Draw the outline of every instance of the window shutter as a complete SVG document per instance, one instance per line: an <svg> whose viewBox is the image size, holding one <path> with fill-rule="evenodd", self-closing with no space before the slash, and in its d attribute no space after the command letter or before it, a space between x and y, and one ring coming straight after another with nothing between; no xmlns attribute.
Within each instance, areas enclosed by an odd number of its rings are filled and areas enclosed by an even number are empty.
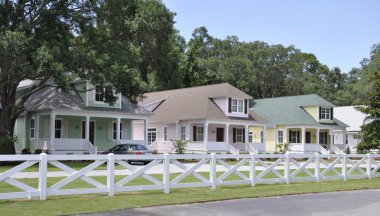
<svg viewBox="0 0 380 216"><path fill-rule="evenodd" d="M44 136L45 138L49 138L50 136L50 123L49 119L45 119L44 122Z"/></svg>
<svg viewBox="0 0 380 216"><path fill-rule="evenodd" d="M328 142L329 136L328 138L328 134L329 133L325 132L325 143L323 144L327 144Z"/></svg>
<svg viewBox="0 0 380 216"><path fill-rule="evenodd" d="M193 141L197 141L196 136L197 138L197 136L196 132L197 128L196 126L193 126Z"/></svg>
<svg viewBox="0 0 380 216"><path fill-rule="evenodd" d="M247 114L248 112L248 101L246 98L244 101L245 104L244 109L244 113Z"/></svg>
<svg viewBox="0 0 380 216"><path fill-rule="evenodd" d="M246 132L244 127L243 132L243 143L245 143L245 134Z"/></svg>
<svg viewBox="0 0 380 216"><path fill-rule="evenodd" d="M108 140L112 140L113 138L113 122L112 121L108 121Z"/></svg>
<svg viewBox="0 0 380 216"><path fill-rule="evenodd" d="M331 108L330 115L330 119L333 120L333 108Z"/></svg>
<svg viewBox="0 0 380 216"><path fill-rule="evenodd" d="M300 131L297 131L297 143L300 143Z"/></svg>
<svg viewBox="0 0 380 216"><path fill-rule="evenodd" d="M229 97L228 100L228 113L231 113L232 111L232 98Z"/></svg>
<svg viewBox="0 0 380 216"><path fill-rule="evenodd" d="M289 129L289 143L291 143L292 133L291 129L290 131Z"/></svg>
<svg viewBox="0 0 380 216"><path fill-rule="evenodd" d="M322 116L321 113L322 115L321 111L321 107L319 107L319 119L323 118L322 117Z"/></svg>
<svg viewBox="0 0 380 216"><path fill-rule="evenodd" d="M233 128L233 143L236 143L236 128Z"/></svg>

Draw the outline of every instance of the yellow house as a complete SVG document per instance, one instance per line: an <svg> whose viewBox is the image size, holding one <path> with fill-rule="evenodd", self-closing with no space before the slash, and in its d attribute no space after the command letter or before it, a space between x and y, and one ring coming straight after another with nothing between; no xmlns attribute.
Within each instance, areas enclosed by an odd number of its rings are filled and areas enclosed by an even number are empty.
<svg viewBox="0 0 380 216"><path fill-rule="evenodd" d="M268 122L266 125L266 152L276 152L279 144L289 144L290 151L303 153L310 152L330 153L331 152L342 153L345 148L344 143L334 143L333 134L334 129L343 131L342 137L345 133L347 125L334 118L334 105L321 97L314 94L310 95L290 96L265 99L258 99L253 101L252 111L264 117ZM256 130L252 127L250 131Z"/></svg>

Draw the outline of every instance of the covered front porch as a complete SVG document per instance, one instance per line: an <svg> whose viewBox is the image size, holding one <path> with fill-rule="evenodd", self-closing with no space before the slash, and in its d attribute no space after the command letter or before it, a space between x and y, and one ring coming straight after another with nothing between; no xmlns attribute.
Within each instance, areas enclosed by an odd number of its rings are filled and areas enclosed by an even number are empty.
<svg viewBox="0 0 380 216"><path fill-rule="evenodd" d="M335 153L343 153L345 148L343 144L334 143L334 132L333 134L334 127L328 127L330 126L322 127L300 126L294 126L292 127L288 127L281 129L277 129L277 143L280 144L285 143L289 143L289 147L291 152L307 153L320 153L324 154Z"/></svg>
<svg viewBox="0 0 380 216"><path fill-rule="evenodd" d="M179 139L188 141L188 151L197 152L197 151L208 152L229 152L235 154L244 153L254 153L265 152L265 125L257 124L245 121L227 122L206 120L208 121L194 121L184 124L180 122L178 124ZM185 129L188 135L186 138Z"/></svg>
<svg viewBox="0 0 380 216"><path fill-rule="evenodd" d="M63 110L53 110L51 111L42 111L28 113L25 122L26 136L25 146L32 150L39 149L51 152L53 154L96 154L99 152L105 151L111 148L115 145L121 143L145 144L146 136L140 140L133 140L133 126L132 122L135 120L143 120L146 129L146 116L130 115L115 112L85 111Z"/></svg>

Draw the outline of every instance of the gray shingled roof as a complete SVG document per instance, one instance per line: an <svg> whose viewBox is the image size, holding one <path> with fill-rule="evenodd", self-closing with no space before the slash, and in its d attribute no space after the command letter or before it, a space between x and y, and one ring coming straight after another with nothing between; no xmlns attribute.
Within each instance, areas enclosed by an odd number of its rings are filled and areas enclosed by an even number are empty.
<svg viewBox="0 0 380 216"><path fill-rule="evenodd" d="M47 87L35 93L28 99L24 105L26 111L35 111L44 110L59 109L78 110L101 111L114 112L118 112L132 114L152 114L148 111L141 106L132 104L126 97L122 96L121 99L122 104L121 109L93 107L87 106L78 93L74 91L64 92L53 87Z"/></svg>
<svg viewBox="0 0 380 216"><path fill-rule="evenodd" d="M155 114L150 117L150 121L158 121L168 123L174 123L179 120L211 119L216 120L236 120L266 122L265 119L253 112L250 111L249 118L244 118L228 117L210 98L220 98L235 97L245 99L251 99L252 97L241 91L228 83L219 84L195 87L164 91L148 93L144 95L145 99L139 104L146 105L156 102L163 102L152 112Z"/></svg>
<svg viewBox="0 0 380 216"><path fill-rule="evenodd" d="M305 111L303 107L313 106L328 107L334 107L334 105L321 97L315 94L306 95L292 96L282 97L263 99L256 99L251 102L251 110L262 116L268 120L267 127L273 127L276 125L301 125L320 126L325 125L340 126L345 127L346 125L340 121L334 118L334 124L325 124L317 122L312 116Z"/></svg>

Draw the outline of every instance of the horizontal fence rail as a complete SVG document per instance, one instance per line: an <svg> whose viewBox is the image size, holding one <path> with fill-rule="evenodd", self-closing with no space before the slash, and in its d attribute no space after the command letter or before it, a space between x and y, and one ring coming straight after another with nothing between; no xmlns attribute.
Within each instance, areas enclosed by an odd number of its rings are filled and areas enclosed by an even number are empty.
<svg viewBox="0 0 380 216"><path fill-rule="evenodd" d="M44 153L38 155L0 155L0 162L6 162L12 164L7 166L0 166L0 199L37 198L44 201L48 196L61 195L104 193L112 196L118 192L148 190L162 190L168 194L172 188L209 187L213 190L222 185L247 185L283 183L287 184L298 181L313 181L318 182L326 180L370 179L380 177L380 155L376 154L245 154L236 155L232 154L187 154L119 155L110 154L106 155L48 155ZM135 166L132 162L140 162L145 165Z"/></svg>

